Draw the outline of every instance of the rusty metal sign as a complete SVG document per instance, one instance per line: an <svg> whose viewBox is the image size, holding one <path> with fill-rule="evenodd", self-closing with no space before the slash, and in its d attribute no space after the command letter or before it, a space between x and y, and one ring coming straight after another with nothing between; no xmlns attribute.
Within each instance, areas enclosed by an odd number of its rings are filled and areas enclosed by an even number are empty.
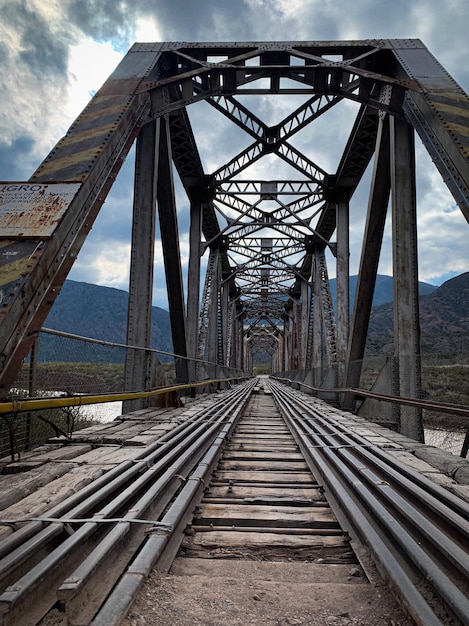
<svg viewBox="0 0 469 626"><path fill-rule="evenodd" d="M0 183L0 237L14 238L18 237L25 238L46 239L51 236L80 187L82 183L44 183L10 182L8 183Z"/></svg>

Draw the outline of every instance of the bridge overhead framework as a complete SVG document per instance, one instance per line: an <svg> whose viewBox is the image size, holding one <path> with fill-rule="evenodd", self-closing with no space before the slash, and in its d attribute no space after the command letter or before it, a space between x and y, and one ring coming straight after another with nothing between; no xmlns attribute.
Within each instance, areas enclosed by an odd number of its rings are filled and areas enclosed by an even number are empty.
<svg viewBox="0 0 469 626"><path fill-rule="evenodd" d="M249 370L254 352L270 354L273 372L300 370L307 373L311 384L351 388L358 386L388 205L391 219L394 287L394 349L399 365L392 392L417 399L420 393L420 355L414 134L419 136L467 220L469 216L469 98L418 39L322 42L136 43L75 122L27 182L0 185L0 255L2 302L0 313L0 388L5 397L31 348L132 145L136 142L135 177L127 344L149 347L156 223L159 218L174 350L181 357L177 374L180 381L195 380L195 358ZM191 105L201 101L244 133L245 147L213 145L209 165L204 167L190 116ZM373 165L353 316L349 314L349 234L350 202L369 164ZM307 141L296 141L347 100L356 103L350 133L331 172L321 160L320 147L312 132ZM181 257L175 185L175 171L186 193L190 220L188 269L185 277ZM136 389L146 387L148 375L147 355L129 357L125 366L128 385ZM400 415L400 430L419 440L422 433L419 409L408 408ZM283 97L283 119L274 123L263 121L261 104L269 97ZM332 258L337 279L336 305L334 309L328 277ZM216 162L218 153L227 154L229 159Z"/></svg>

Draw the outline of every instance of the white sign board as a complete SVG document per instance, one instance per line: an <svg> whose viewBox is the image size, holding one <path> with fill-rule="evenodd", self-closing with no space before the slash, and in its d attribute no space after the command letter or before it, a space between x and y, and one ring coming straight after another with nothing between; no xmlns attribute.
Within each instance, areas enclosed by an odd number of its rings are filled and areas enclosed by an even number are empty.
<svg viewBox="0 0 469 626"><path fill-rule="evenodd" d="M11 182L9 183L0 183L0 237L16 237L42 239L49 238L52 234L65 213L82 183L23 183Z"/></svg>

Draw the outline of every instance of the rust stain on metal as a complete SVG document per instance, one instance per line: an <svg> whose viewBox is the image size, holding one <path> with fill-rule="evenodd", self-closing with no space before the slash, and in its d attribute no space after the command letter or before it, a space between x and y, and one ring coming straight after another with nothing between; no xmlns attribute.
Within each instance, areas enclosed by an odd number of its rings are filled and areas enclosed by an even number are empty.
<svg viewBox="0 0 469 626"><path fill-rule="evenodd" d="M142 79L140 76L136 78L121 79L109 79L101 88L99 93L103 96L123 96L134 95Z"/></svg>
<svg viewBox="0 0 469 626"><path fill-rule="evenodd" d="M79 189L81 183L0 183L0 237L14 237L44 239L50 237Z"/></svg>

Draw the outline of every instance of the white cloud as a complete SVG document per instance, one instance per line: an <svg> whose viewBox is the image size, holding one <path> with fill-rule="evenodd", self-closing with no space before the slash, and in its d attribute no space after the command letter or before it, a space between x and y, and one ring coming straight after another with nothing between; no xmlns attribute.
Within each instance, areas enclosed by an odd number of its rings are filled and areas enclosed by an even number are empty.
<svg viewBox="0 0 469 626"><path fill-rule="evenodd" d="M137 18L135 24L135 38L137 42L161 42L163 39L159 25L154 17L146 15L148 16Z"/></svg>
<svg viewBox="0 0 469 626"><path fill-rule="evenodd" d="M100 241L95 241L93 245L89 245L78 258L75 264L72 279L99 285L113 287L128 290L130 249L130 242L126 243L118 241L109 242L105 245L101 245Z"/></svg>
<svg viewBox="0 0 469 626"><path fill-rule="evenodd" d="M124 55L115 50L110 42L101 43L85 38L69 49L68 74L69 80L67 98L65 109L68 116L72 122L89 102L91 98L114 70ZM99 58L99 63L95 62Z"/></svg>

